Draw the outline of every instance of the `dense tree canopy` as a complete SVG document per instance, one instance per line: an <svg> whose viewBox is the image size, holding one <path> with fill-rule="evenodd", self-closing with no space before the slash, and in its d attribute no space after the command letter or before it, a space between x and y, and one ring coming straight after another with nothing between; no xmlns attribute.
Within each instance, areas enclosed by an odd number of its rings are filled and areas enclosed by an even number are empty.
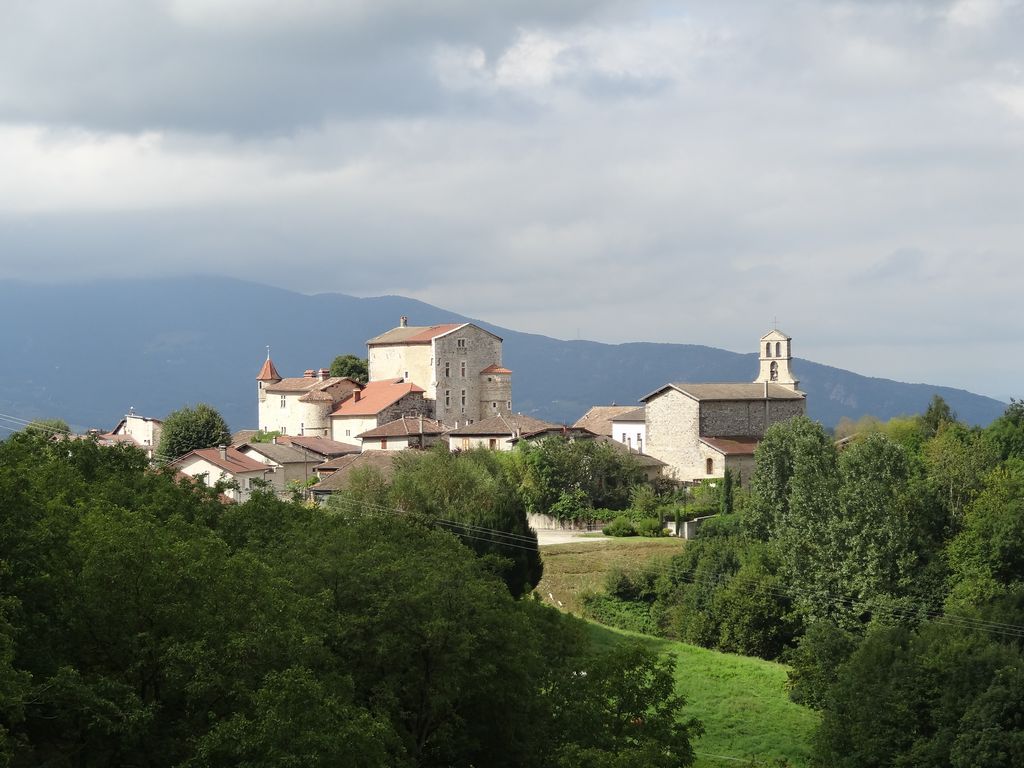
<svg viewBox="0 0 1024 768"><path fill-rule="evenodd" d="M148 468L143 453L127 446L102 447L88 440L60 444L25 432L0 443L0 698L0 761L16 766L317 766L458 766L689 765L696 724L680 718L683 701L674 694L671 667L644 650L623 646L595 653L574 620L532 601L515 601L491 557L481 557L425 514L382 511L373 504L323 511L258 492L245 504L224 506L213 490ZM443 497L416 487L419 477L410 476L411 498L429 507ZM457 489L462 470L449 470L448 489Z"/></svg>
<svg viewBox="0 0 1024 768"><path fill-rule="evenodd" d="M218 411L203 402L194 407L186 406L169 414L164 420L158 452L161 457L168 460L179 457L193 450L230 444L231 434L225 421Z"/></svg>
<svg viewBox="0 0 1024 768"><path fill-rule="evenodd" d="M368 363L367 359L350 354L336 356L330 366L330 375L334 377L346 377L354 380L361 384L367 383L368 379Z"/></svg>

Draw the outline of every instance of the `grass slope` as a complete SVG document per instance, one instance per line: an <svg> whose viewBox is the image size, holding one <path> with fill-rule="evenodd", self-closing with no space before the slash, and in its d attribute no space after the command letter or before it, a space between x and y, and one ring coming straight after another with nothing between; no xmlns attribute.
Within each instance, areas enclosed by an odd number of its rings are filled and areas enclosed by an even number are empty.
<svg viewBox="0 0 1024 768"><path fill-rule="evenodd" d="M785 691L787 668L783 665L754 658L722 653L677 642L612 629L590 622L588 626L593 640L600 646L635 638L650 645L661 654L675 658L677 690L687 698L686 715L696 717L704 723L705 734L694 743L698 768L711 768L730 765L810 766L810 739L819 720L818 713L791 702Z"/></svg>
<svg viewBox="0 0 1024 768"><path fill-rule="evenodd" d="M581 615L580 597L585 593L602 591L607 573L616 568L627 570L634 569L654 560L667 560L682 549L685 542L679 538L668 537L659 539L631 537L546 546L540 548L545 572L535 591L546 601L576 615Z"/></svg>
<svg viewBox="0 0 1024 768"><path fill-rule="evenodd" d="M723 653L668 640L615 630L592 622L588 624L594 642L603 646L633 638L649 644L659 652L676 659L677 690L687 698L686 714L702 720L706 734L695 743L699 768L720 768L724 766L810 766L810 738L820 718L817 713L790 701L785 690L787 667L759 659ZM580 615L580 595L601 590L608 572L616 568L637 569L652 561L666 560L685 546L685 542L676 538L657 539L623 538L541 547L545 575L536 590L548 602L561 603L562 609Z"/></svg>

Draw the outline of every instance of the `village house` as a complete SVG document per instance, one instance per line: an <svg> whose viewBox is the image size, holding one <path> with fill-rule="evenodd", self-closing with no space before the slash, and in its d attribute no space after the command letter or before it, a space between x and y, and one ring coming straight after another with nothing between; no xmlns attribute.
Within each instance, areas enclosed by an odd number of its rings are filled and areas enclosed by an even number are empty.
<svg viewBox="0 0 1024 768"><path fill-rule="evenodd" d="M439 422L421 415L419 416L404 416L358 435L362 445L362 451L392 451L410 449L425 449L441 441L449 429Z"/></svg>
<svg viewBox="0 0 1024 768"><path fill-rule="evenodd" d="M331 495L347 489L354 476L362 472L375 472L386 480L390 480L394 474L395 468L394 463L395 453L388 451L368 451L368 452L343 456L324 463L317 467L316 471L320 481L310 488L311 496L319 503L324 503Z"/></svg>
<svg viewBox="0 0 1024 768"><path fill-rule="evenodd" d="M636 405L612 405L610 406L593 406L572 425L576 427L585 428L596 435L608 437L613 437L613 419L637 409Z"/></svg>
<svg viewBox="0 0 1024 768"><path fill-rule="evenodd" d="M407 317L402 316L399 326L367 341L369 382L398 379L415 383L423 389L425 398L432 403L432 412L427 415L448 426L456 426L511 412L512 402L511 371L502 366L502 338L471 323L446 324L430 326L409 326Z"/></svg>
<svg viewBox="0 0 1024 768"><path fill-rule="evenodd" d="M335 441L360 445L358 436L403 416L430 416L432 406L424 397L424 390L416 384L399 378L369 381L362 389L357 389L330 414L331 436Z"/></svg>
<svg viewBox="0 0 1024 768"><path fill-rule="evenodd" d="M258 423L260 431L269 432L273 431L289 435L331 437L331 425L330 416L337 406L353 392L359 389L359 384L351 379L343 377L331 377L328 369L306 370L303 377L282 378L271 360L268 352L267 358L257 376L258 388Z"/></svg>
<svg viewBox="0 0 1024 768"><path fill-rule="evenodd" d="M555 424L522 414L501 414L454 429L448 433L449 447L452 451L486 448L493 450L511 451L520 440L539 440L549 436L591 439L596 436L586 429Z"/></svg>
<svg viewBox="0 0 1024 768"><path fill-rule="evenodd" d="M774 329L761 338L759 346L760 366L758 378L752 383L669 383L640 399L645 403L646 452L666 463L666 475L683 482L722 477L728 468L745 484L753 473L755 447L769 426L806 412L806 399L791 371L791 338Z"/></svg>
<svg viewBox="0 0 1024 768"><path fill-rule="evenodd" d="M216 448L196 449L170 462L168 466L187 476L194 478L201 478L209 488L220 482L231 483L238 487L230 487L224 490L224 495L234 501L246 501L254 487L254 481L263 481L273 471L271 467L244 454L232 447L221 446Z"/></svg>
<svg viewBox="0 0 1024 768"><path fill-rule="evenodd" d="M638 407L613 417L612 422L612 439L637 452L643 452L646 435L646 412L644 407Z"/></svg>
<svg viewBox="0 0 1024 768"><path fill-rule="evenodd" d="M118 443L127 443L132 444L140 448L145 452L148 459L152 460L161 438L163 423L160 419L140 416L134 413L134 409L130 407L129 411L110 432L98 434L97 438L100 444L112 445Z"/></svg>
<svg viewBox="0 0 1024 768"><path fill-rule="evenodd" d="M325 460L320 456L294 445L270 443L246 443L238 447L238 451L245 456L269 467L271 471L265 477L278 495L282 495L288 491L290 484L306 485L311 478L316 479L315 468Z"/></svg>

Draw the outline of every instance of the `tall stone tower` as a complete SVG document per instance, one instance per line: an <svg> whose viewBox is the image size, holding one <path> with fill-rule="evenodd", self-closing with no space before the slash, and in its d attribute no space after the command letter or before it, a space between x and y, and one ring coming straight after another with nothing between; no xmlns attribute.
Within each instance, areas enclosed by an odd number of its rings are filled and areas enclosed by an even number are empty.
<svg viewBox="0 0 1024 768"><path fill-rule="evenodd" d="M760 371L755 383L766 383L777 384L798 392L799 381L795 379L791 369L792 356L791 351L791 338L777 329L775 329L761 337L759 346L760 366Z"/></svg>

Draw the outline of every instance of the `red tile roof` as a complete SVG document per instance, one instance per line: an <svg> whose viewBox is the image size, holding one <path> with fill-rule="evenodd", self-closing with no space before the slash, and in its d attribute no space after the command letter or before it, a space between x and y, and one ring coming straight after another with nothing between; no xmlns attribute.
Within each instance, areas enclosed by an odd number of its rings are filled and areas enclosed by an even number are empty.
<svg viewBox="0 0 1024 768"><path fill-rule="evenodd" d="M484 374L510 374L513 372L511 370L496 364L494 364L484 369L479 373Z"/></svg>
<svg viewBox="0 0 1024 768"><path fill-rule="evenodd" d="M738 438L723 438L701 437L700 441L724 455L754 455L756 449L758 444L758 439L742 437Z"/></svg>
<svg viewBox="0 0 1024 768"><path fill-rule="evenodd" d="M268 356L266 360L261 368L257 377L257 381L273 381L282 379L276 368Z"/></svg>
<svg viewBox="0 0 1024 768"><path fill-rule="evenodd" d="M353 416L374 416L407 395L415 393L424 393L424 389L410 382L406 382L401 379L370 381L358 394L354 393L339 406L331 415L340 417Z"/></svg>
<svg viewBox="0 0 1024 768"><path fill-rule="evenodd" d="M355 436L361 439L387 437L396 437L428 435L441 435L447 431L447 427L437 421L424 417L405 416Z"/></svg>
<svg viewBox="0 0 1024 768"><path fill-rule="evenodd" d="M170 463L170 466L180 466L191 457L201 458L227 472L233 474L253 472L261 472L268 469L267 465L250 458L233 447L227 447L225 453L225 457L221 459L220 448L214 448L196 449Z"/></svg>
<svg viewBox="0 0 1024 768"><path fill-rule="evenodd" d="M468 324L464 323L450 323L431 326L401 326L390 330L371 339L366 343L370 346L375 345L406 344L428 344L436 337L450 332Z"/></svg>

